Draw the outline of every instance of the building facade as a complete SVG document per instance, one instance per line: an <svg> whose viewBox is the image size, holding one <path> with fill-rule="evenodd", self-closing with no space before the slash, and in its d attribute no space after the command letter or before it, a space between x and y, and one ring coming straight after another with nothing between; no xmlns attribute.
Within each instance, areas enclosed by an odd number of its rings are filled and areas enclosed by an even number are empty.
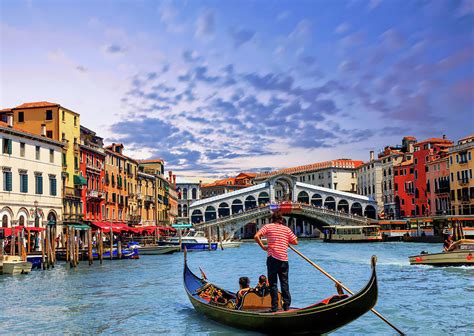
<svg viewBox="0 0 474 336"><path fill-rule="evenodd" d="M473 159L474 153L474 134L458 141L457 145L449 148L449 162L450 182L451 214L456 215L474 215L474 183L473 176L474 164Z"/></svg>
<svg viewBox="0 0 474 336"><path fill-rule="evenodd" d="M80 116L79 114L56 103L44 102L33 102L29 103L25 103L9 110L2 110L1 115L2 121L9 115L13 117L13 124L18 127L28 132L46 137L54 140L63 142L62 164L63 170L61 177L62 181L63 211L63 221L73 223L82 220L83 215L82 192L82 188L86 181L80 173Z"/></svg>
<svg viewBox="0 0 474 336"><path fill-rule="evenodd" d="M156 200L155 198L157 193L156 188L156 179L154 175L147 174L139 171L138 174L138 181L137 185L138 189L136 194L137 198L138 212L140 217L136 221L141 225L157 225L157 221Z"/></svg>
<svg viewBox="0 0 474 336"><path fill-rule="evenodd" d="M262 182L273 176L280 174L289 174L297 177L298 181L309 184L341 191L356 193L357 191L357 176L356 172L357 168L363 164L363 161L358 161L347 159L340 159L336 160L315 163L307 165L283 169L271 172L259 173L254 180L254 185ZM277 197L283 197L282 190L276 190Z"/></svg>
<svg viewBox="0 0 474 336"><path fill-rule="evenodd" d="M382 186L382 164L380 160L374 158L374 153L372 150L370 153L370 160L357 168L356 170L357 182L357 194L372 197L377 203L378 209L383 209Z"/></svg>
<svg viewBox="0 0 474 336"><path fill-rule="evenodd" d="M80 169L82 176L86 178L87 184L82 190L82 200L84 211L84 221L102 221L105 211L105 152L103 148L103 139L97 136L96 133L82 126L81 125L80 152Z"/></svg>
<svg viewBox="0 0 474 336"><path fill-rule="evenodd" d="M448 162L448 158L445 154L443 157L436 157L429 160L426 165L426 171L427 195L429 208L431 216L446 215L450 213L450 188Z"/></svg>
<svg viewBox="0 0 474 336"><path fill-rule="evenodd" d="M443 138L432 138L419 142L414 145L415 149L413 154L414 164L415 198L415 212L416 216L426 216L431 213L430 206L428 202L427 181L426 176L427 164L432 157L440 156L443 152L447 153L449 147L453 145L453 141L447 140L443 135Z"/></svg>
<svg viewBox="0 0 474 336"><path fill-rule="evenodd" d="M160 159L152 159L148 160L139 160L139 171L143 172L150 175L154 175L156 182L155 197L156 217L156 221L158 225L163 226L170 224L169 217L169 206L168 202L169 198L168 196L169 192L169 184L164 175L164 161Z"/></svg>
<svg viewBox="0 0 474 336"><path fill-rule="evenodd" d="M397 214L397 218L415 217L414 189L415 191L414 182L414 175L413 158L408 159L394 166L394 190L395 208L398 209Z"/></svg>
<svg viewBox="0 0 474 336"><path fill-rule="evenodd" d="M61 161L63 150L63 143L23 130L13 125L12 115L5 117L7 123L0 122L0 143L2 147L0 154L0 167L1 171L0 180L0 213L1 227L26 226L43 227L47 224L61 226L63 219L63 208L61 191L62 185L61 175L63 170Z"/></svg>
<svg viewBox="0 0 474 336"><path fill-rule="evenodd" d="M201 180L196 178L197 179L187 178L180 178L176 184L176 189L178 200L178 213L177 218L178 222L183 223L189 223L189 208L192 203L197 200L201 199Z"/></svg>

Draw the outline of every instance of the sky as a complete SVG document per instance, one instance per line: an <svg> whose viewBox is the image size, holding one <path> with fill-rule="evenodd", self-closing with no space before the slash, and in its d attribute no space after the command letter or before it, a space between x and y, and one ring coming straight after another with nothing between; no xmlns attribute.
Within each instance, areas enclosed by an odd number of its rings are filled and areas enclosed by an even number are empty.
<svg viewBox="0 0 474 336"><path fill-rule="evenodd" d="M54 102L81 114L81 124L97 132L107 143L120 142L125 145L125 154L138 159L164 158L167 170L174 170L178 175L225 176L241 171L260 171L340 158L368 160L370 150L380 151L384 146L400 144L402 136L413 135L419 140L446 135L454 141L474 132L474 1L464 0L395 0L233 1L149 1L143 0L85 1L23 1L1 0L0 8L0 108L13 107L25 102L38 101Z"/></svg>

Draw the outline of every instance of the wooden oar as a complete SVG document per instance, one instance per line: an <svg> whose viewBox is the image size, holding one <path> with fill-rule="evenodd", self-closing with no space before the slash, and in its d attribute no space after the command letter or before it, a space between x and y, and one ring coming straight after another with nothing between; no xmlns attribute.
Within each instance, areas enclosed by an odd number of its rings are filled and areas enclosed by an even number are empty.
<svg viewBox="0 0 474 336"><path fill-rule="evenodd" d="M289 248L292 250L317 269L337 284L339 285L349 293L353 296L353 292L343 284L328 273L323 269L308 258L300 252L290 245ZM405 335L404 333L391 323L384 317L378 312L374 309L372 307L371 311L401 335Z"/></svg>

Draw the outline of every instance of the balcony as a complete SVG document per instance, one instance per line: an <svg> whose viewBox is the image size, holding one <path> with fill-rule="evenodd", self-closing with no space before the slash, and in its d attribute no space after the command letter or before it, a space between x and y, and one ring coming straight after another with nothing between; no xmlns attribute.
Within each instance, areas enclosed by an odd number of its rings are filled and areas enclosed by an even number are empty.
<svg viewBox="0 0 474 336"><path fill-rule="evenodd" d="M154 197L152 196L146 195L145 198L145 203L154 203Z"/></svg>
<svg viewBox="0 0 474 336"><path fill-rule="evenodd" d="M86 168L95 172L96 172L100 173L102 169L102 165L95 165L89 162L86 163Z"/></svg>
<svg viewBox="0 0 474 336"><path fill-rule="evenodd" d="M471 197L470 199L469 195L462 195L461 200L460 198L461 203L468 203L468 205L471 201Z"/></svg>
<svg viewBox="0 0 474 336"><path fill-rule="evenodd" d="M436 188L435 191L436 194L445 194L450 192L450 188L448 187L439 187L441 188Z"/></svg>
<svg viewBox="0 0 474 336"><path fill-rule="evenodd" d="M460 185L465 185L469 184L469 178L463 178L458 181Z"/></svg>
<svg viewBox="0 0 474 336"><path fill-rule="evenodd" d="M103 199L104 196L103 193L97 190L87 190L87 197L90 198Z"/></svg>
<svg viewBox="0 0 474 336"><path fill-rule="evenodd" d="M80 152L80 144L78 143L74 143L73 146L75 152Z"/></svg>
<svg viewBox="0 0 474 336"><path fill-rule="evenodd" d="M62 139L63 148L64 150L68 150L69 146L69 141L66 139Z"/></svg>

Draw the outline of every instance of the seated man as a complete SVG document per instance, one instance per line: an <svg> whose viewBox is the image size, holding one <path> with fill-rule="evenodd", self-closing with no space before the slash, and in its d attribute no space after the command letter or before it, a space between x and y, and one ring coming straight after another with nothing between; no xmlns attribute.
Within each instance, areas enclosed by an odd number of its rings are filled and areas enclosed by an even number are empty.
<svg viewBox="0 0 474 336"><path fill-rule="evenodd" d="M238 307L241 305L244 294L248 292L250 289L250 279L247 277L240 277L239 280L239 284L240 288L236 295L236 307Z"/></svg>
<svg viewBox="0 0 474 336"><path fill-rule="evenodd" d="M448 235L447 239L444 241L443 248L444 252L446 252L450 251L451 248L454 242L453 243L453 239L452 235Z"/></svg>
<svg viewBox="0 0 474 336"><path fill-rule="evenodd" d="M270 293L270 290L268 280L266 276L265 275L261 275L259 278L259 281L257 285L254 290L259 296L263 297Z"/></svg>

